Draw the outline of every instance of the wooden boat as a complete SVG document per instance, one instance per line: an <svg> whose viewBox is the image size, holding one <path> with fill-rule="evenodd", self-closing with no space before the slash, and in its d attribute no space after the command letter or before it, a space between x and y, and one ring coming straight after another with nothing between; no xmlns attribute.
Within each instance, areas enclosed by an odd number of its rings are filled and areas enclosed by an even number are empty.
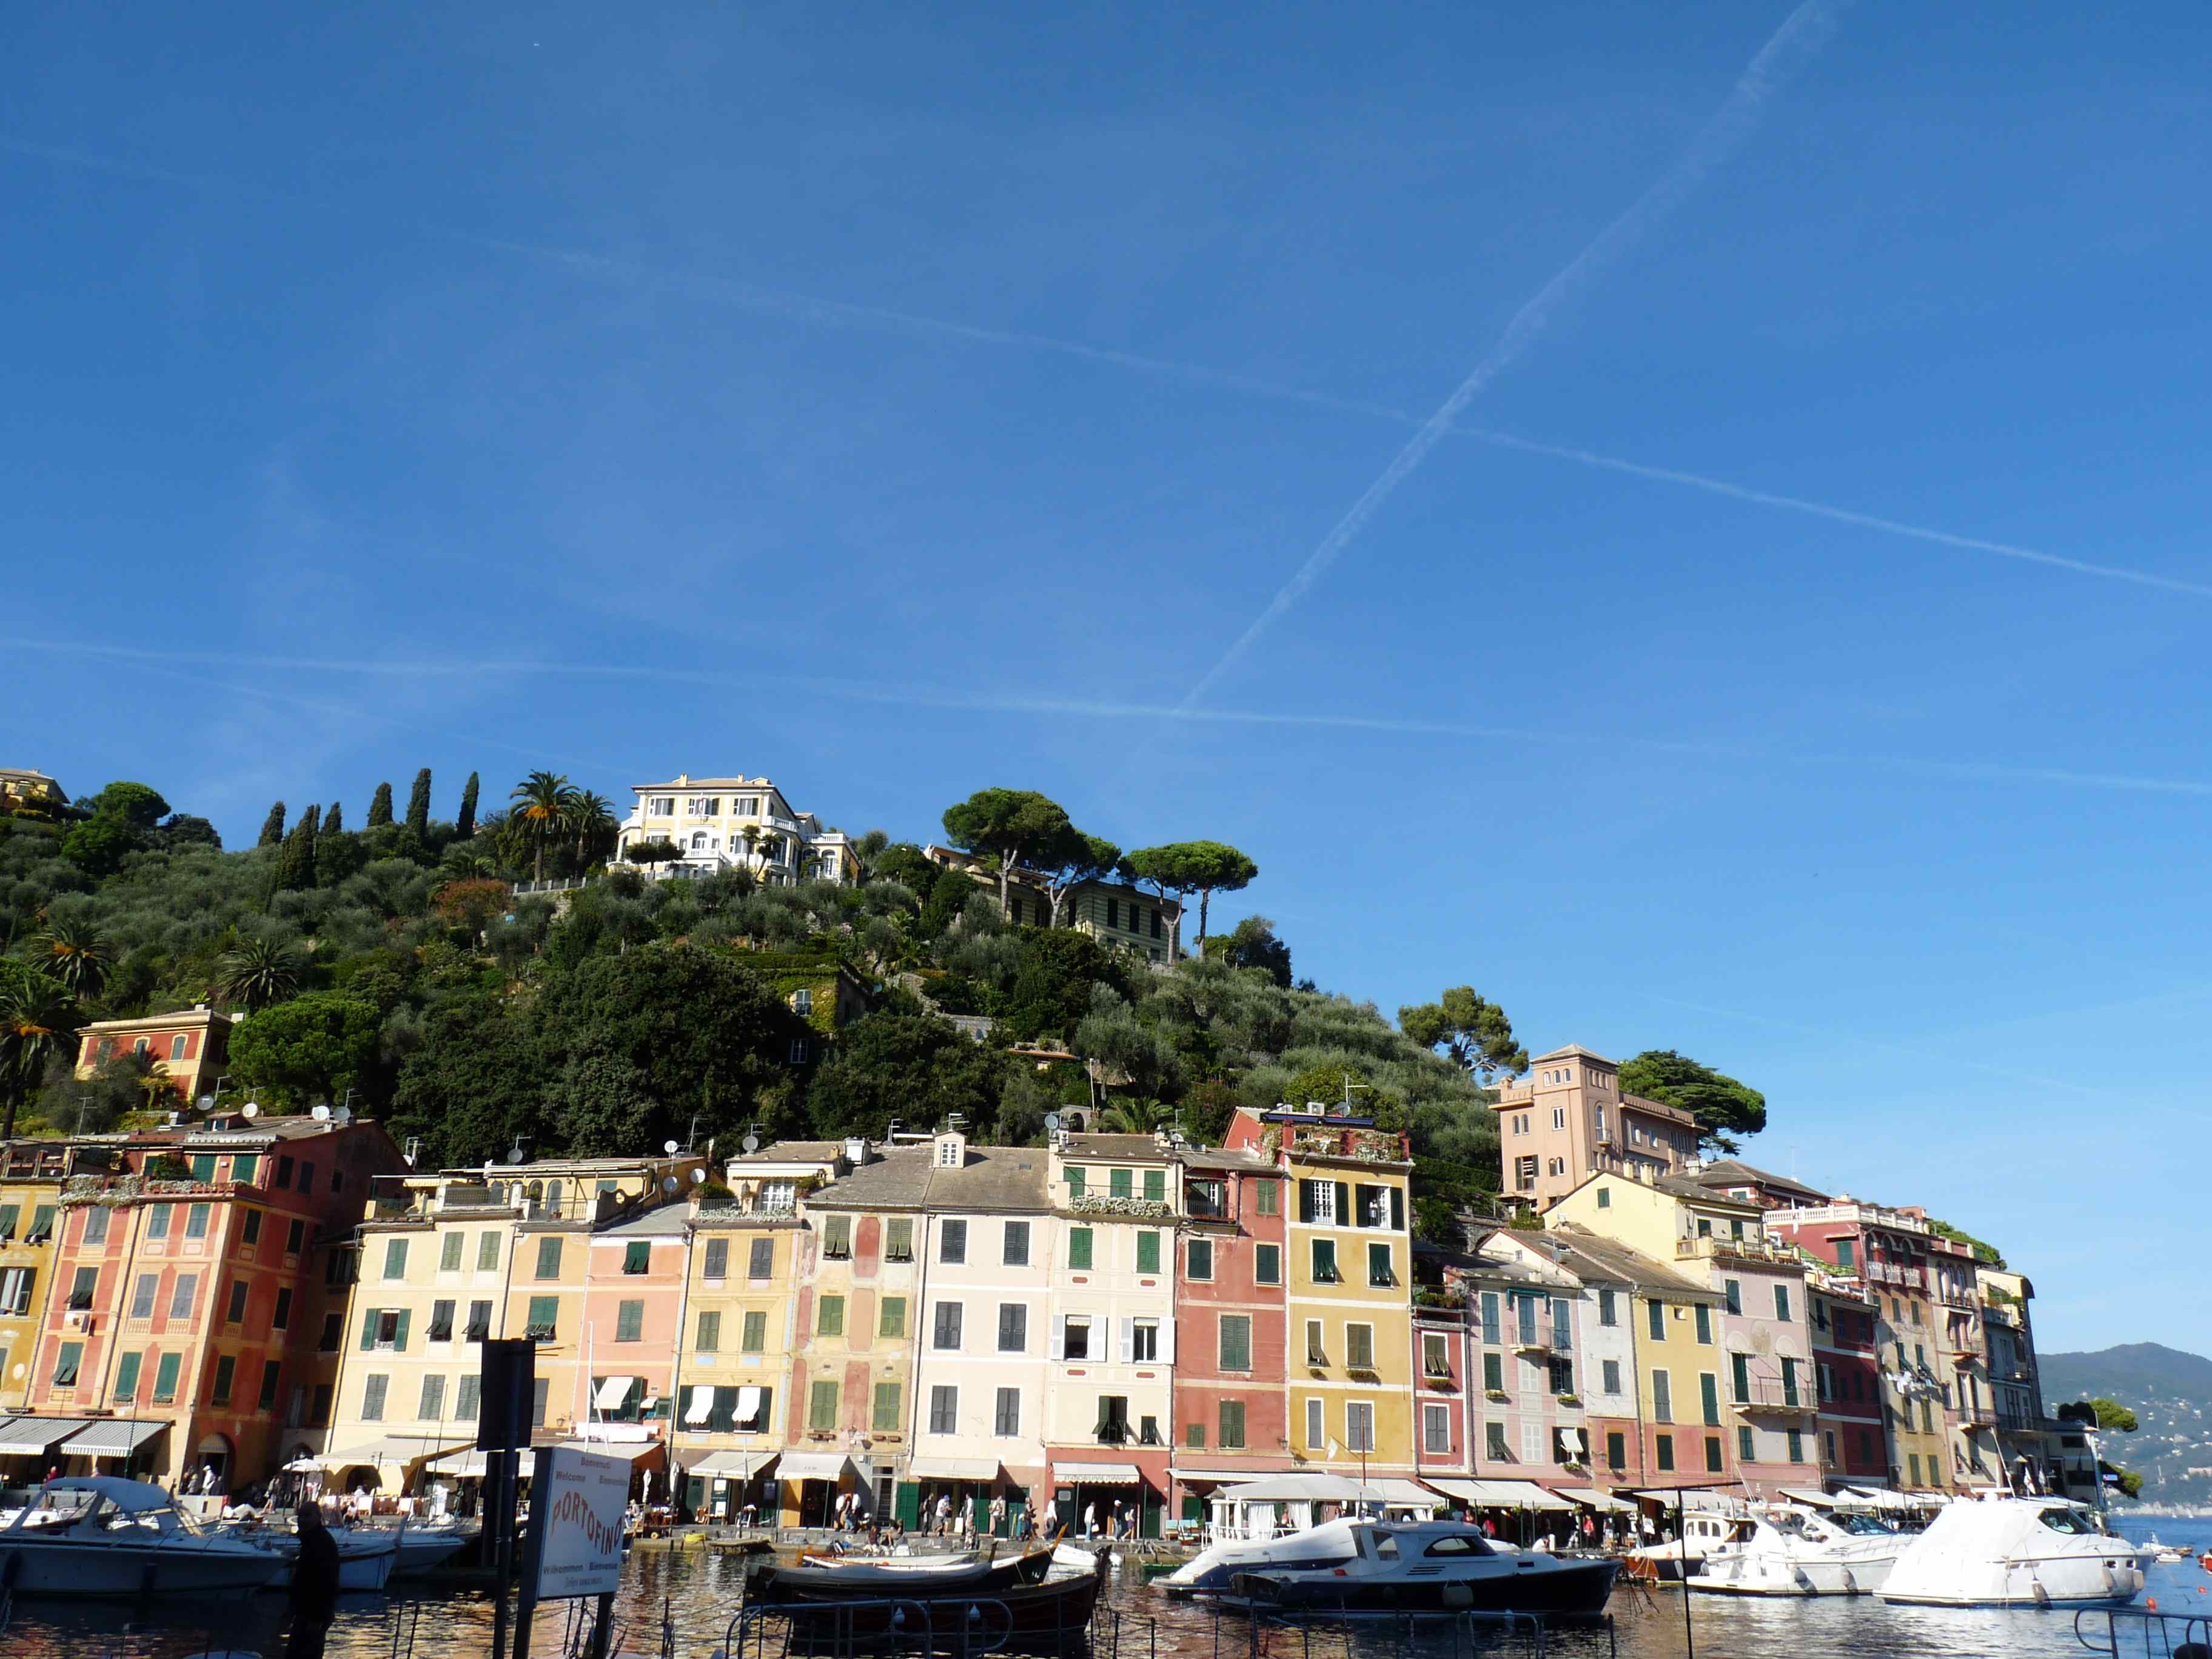
<svg viewBox="0 0 2212 1659"><path fill-rule="evenodd" d="M949 1595L994 1595L1018 1585L1035 1585L1045 1577L1054 1552L1048 1547L1001 1560L969 1557L914 1556L852 1560L810 1556L797 1566L763 1566L753 1575L750 1594L757 1601L778 1602L894 1596L908 1598Z"/></svg>
<svg viewBox="0 0 2212 1659"><path fill-rule="evenodd" d="M898 1586L846 1595L807 1597L782 1604L775 1611L790 1620L788 1655L846 1655L878 1646L961 1654L995 1651L1029 1655L1071 1656L1085 1650L1091 1621L1108 1577L1110 1559L1103 1551L1082 1568L1065 1561L1040 1583L1018 1583L988 1592L933 1590L902 1594ZM1054 1551L1032 1552L1051 1565Z"/></svg>

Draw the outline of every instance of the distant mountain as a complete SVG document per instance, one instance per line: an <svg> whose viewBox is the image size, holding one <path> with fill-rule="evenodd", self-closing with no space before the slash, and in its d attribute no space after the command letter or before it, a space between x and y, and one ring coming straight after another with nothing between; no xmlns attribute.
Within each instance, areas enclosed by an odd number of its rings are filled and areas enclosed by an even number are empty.
<svg viewBox="0 0 2212 1659"><path fill-rule="evenodd" d="M2140 1471L2145 1477L2144 1499L2190 1504L2212 1503L2212 1358L2144 1341L2095 1352L2043 1353L2038 1358L2048 1407L2098 1395L2135 1409L2142 1426L2136 1434L2105 1437L2106 1455L2110 1461Z"/></svg>

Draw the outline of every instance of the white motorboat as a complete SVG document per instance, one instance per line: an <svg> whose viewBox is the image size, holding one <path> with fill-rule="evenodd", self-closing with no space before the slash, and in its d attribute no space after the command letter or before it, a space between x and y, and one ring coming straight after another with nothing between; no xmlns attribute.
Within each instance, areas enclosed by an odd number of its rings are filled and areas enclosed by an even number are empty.
<svg viewBox="0 0 2212 1659"><path fill-rule="evenodd" d="M1682 1537L1662 1543L1629 1552L1629 1559L1646 1565L1660 1580L1673 1580L1701 1572L1708 1556L1736 1547L1747 1534L1742 1524L1745 1517L1733 1511L1700 1510L1689 1512L1684 1518Z"/></svg>
<svg viewBox="0 0 2212 1659"><path fill-rule="evenodd" d="M1726 1547L1705 1553L1700 1571L1686 1581L1692 1589L1708 1593L1789 1596L1870 1594L1881 1589L1907 1540L1882 1523L1863 1516L1824 1516L1801 1505L1782 1504L1735 1519L1735 1536Z"/></svg>
<svg viewBox="0 0 2212 1659"><path fill-rule="evenodd" d="M2106 1530L2102 1518L2086 1506L2057 1498L1998 1498L1950 1504L1900 1554L1881 1594L1889 1602L1962 1606L2124 1605L2133 1601L2144 1587L2144 1565L2137 1546Z"/></svg>
<svg viewBox="0 0 2212 1659"><path fill-rule="evenodd" d="M477 1536L477 1529L447 1522L418 1526L407 1523L398 1529L397 1558L392 1576L404 1577L432 1571L461 1551Z"/></svg>
<svg viewBox="0 0 2212 1659"><path fill-rule="evenodd" d="M2175 1565L2189 1560L2189 1553L2181 1547L2166 1544L2154 1534L2143 1541L2140 1549L2155 1563L2164 1565Z"/></svg>
<svg viewBox="0 0 2212 1659"><path fill-rule="evenodd" d="M112 1477L70 1477L48 1482L0 1533L0 1582L19 1595L112 1597L259 1589L273 1582L283 1564L273 1553L225 1531L205 1528L184 1513L167 1492L148 1483Z"/></svg>
<svg viewBox="0 0 2212 1659"><path fill-rule="evenodd" d="M332 1527L327 1529L339 1549L339 1589L346 1593L383 1590L401 1561L401 1532L394 1528ZM297 1532L258 1527L234 1532L234 1536L276 1557L279 1565L277 1575L270 1581L270 1588L289 1588L300 1547Z"/></svg>
<svg viewBox="0 0 2212 1659"><path fill-rule="evenodd" d="M1454 1521L1396 1522L1352 1519L1331 1522L1279 1540L1218 1545L1158 1583L1169 1590L1227 1597L1250 1603L1352 1612L1445 1609L1589 1614L1601 1613L1620 1565L1614 1559L1560 1556L1500 1548L1474 1526Z"/></svg>

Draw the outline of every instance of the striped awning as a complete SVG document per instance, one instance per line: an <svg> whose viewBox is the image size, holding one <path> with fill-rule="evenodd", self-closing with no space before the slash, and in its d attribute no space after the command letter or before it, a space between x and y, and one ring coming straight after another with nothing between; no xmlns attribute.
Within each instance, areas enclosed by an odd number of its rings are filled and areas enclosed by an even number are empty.
<svg viewBox="0 0 2212 1659"><path fill-rule="evenodd" d="M1532 1481L1511 1480L1480 1480L1427 1476L1427 1483L1452 1497L1478 1507L1564 1510L1574 1506L1569 1502Z"/></svg>
<svg viewBox="0 0 2212 1659"><path fill-rule="evenodd" d="M1553 1489L1559 1496L1568 1498L1580 1505L1601 1512L1633 1512L1633 1505L1589 1487L1561 1486Z"/></svg>
<svg viewBox="0 0 2212 1659"><path fill-rule="evenodd" d="M1056 1482L1070 1484L1139 1485L1143 1478L1136 1466L1126 1463L1068 1463L1054 1462L1053 1472Z"/></svg>
<svg viewBox="0 0 2212 1659"><path fill-rule="evenodd" d="M457 1445L447 1437L395 1435L320 1455L319 1461L325 1468L341 1469L358 1466L404 1468L424 1459L442 1459L470 1449L465 1443Z"/></svg>
<svg viewBox="0 0 2212 1659"><path fill-rule="evenodd" d="M70 1437L62 1446L64 1455L100 1458L129 1456L141 1446L165 1431L170 1426L167 1421L112 1419L94 1422Z"/></svg>
<svg viewBox="0 0 2212 1659"><path fill-rule="evenodd" d="M40 1455L90 1425L91 1419L74 1418L20 1416L0 1425L0 1456Z"/></svg>

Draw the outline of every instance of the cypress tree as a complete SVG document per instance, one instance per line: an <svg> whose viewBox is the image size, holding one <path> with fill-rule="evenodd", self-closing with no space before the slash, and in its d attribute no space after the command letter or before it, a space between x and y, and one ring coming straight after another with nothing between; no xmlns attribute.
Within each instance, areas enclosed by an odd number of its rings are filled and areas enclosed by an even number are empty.
<svg viewBox="0 0 2212 1659"><path fill-rule="evenodd" d="M373 829L390 824L393 820L392 785L388 782L380 783L374 793L367 818L367 828Z"/></svg>
<svg viewBox="0 0 2212 1659"><path fill-rule="evenodd" d="M406 819L407 825L420 841L428 842L432 774L428 767L418 770L412 786Z"/></svg>
<svg viewBox="0 0 2212 1659"><path fill-rule="evenodd" d="M333 836L343 833L342 804L335 800L319 824L318 833L319 836Z"/></svg>
<svg viewBox="0 0 2212 1659"><path fill-rule="evenodd" d="M283 840L286 813L285 803L280 800L273 805L261 829L257 845L263 848L277 845Z"/></svg>
<svg viewBox="0 0 2212 1659"><path fill-rule="evenodd" d="M311 805L283 842L278 885L283 889L304 890L315 885L315 856L319 813L318 806Z"/></svg>
<svg viewBox="0 0 2212 1659"><path fill-rule="evenodd" d="M473 836L479 790L479 780L477 773L472 771L466 781L455 826L456 839L465 840Z"/></svg>

